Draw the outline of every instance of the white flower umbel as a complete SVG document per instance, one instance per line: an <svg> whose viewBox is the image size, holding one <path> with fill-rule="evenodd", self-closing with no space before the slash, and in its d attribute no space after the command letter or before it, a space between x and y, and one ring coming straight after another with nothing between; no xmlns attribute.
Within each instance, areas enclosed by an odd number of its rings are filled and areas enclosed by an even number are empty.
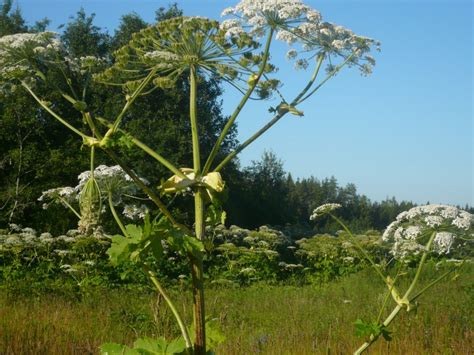
<svg viewBox="0 0 474 355"><path fill-rule="evenodd" d="M112 193L114 205L119 205L122 201L122 196L125 194L131 195L136 194L138 190L132 178L118 165L112 166L100 165L94 169L94 177L97 182L100 189L106 198L108 192ZM74 189L79 193L82 189L90 177L90 171L86 171L78 175L79 183ZM145 183L149 183L146 180L142 179Z"/></svg>
<svg viewBox="0 0 474 355"><path fill-rule="evenodd" d="M372 69L375 64L375 59L368 54L373 46L380 51L380 42L372 39L354 34L351 30L332 23L323 21L320 12L306 5L301 0L243 0L234 7L229 7L222 12L222 16L233 16L233 18L224 20L221 25L221 29L225 30L230 37L234 33L248 31L251 35L262 36L271 28L277 33L275 38L297 48L291 48L287 54L287 59L295 59L299 53L305 57L298 60L295 64L297 69L306 69L307 65L302 65L313 58L322 56L329 59L329 72L333 66L334 58L339 57L349 61L349 65L358 67L363 75L368 75L372 73Z"/></svg>
<svg viewBox="0 0 474 355"><path fill-rule="evenodd" d="M310 217L310 220L315 220L315 219L327 214L328 213L334 210L343 207L339 204L335 203L327 203L329 204L324 204L320 206L315 209Z"/></svg>
<svg viewBox="0 0 474 355"><path fill-rule="evenodd" d="M42 32L38 33L21 33L0 37L0 89L4 89L4 85L10 85L8 82L14 79L27 80L35 76L36 71L38 67L42 63L53 60L57 56L57 52L60 47L60 42L55 38L56 34L52 32Z"/></svg>
<svg viewBox="0 0 474 355"><path fill-rule="evenodd" d="M58 187L60 188L55 188L47 190L42 192L42 195L38 199L38 201L43 202L43 209L47 209L50 205L54 203L58 203L66 207L67 207L67 204L72 204L78 197L77 191L71 187Z"/></svg>
<svg viewBox="0 0 474 355"><path fill-rule="evenodd" d="M436 233L432 246L432 251L438 254L447 254L454 248L458 247L461 243L459 237L468 236L474 225L474 216L467 212L451 206L441 205L427 205L415 207L405 212L400 213L395 220L386 229L382 237L384 241L392 244L391 253L398 259L403 259L413 255L416 255L425 250L425 246L432 233Z"/></svg>

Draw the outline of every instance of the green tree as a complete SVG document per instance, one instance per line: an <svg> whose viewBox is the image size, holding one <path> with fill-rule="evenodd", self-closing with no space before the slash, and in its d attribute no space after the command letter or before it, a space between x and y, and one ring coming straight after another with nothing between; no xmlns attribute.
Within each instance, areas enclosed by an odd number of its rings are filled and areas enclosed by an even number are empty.
<svg viewBox="0 0 474 355"><path fill-rule="evenodd" d="M95 13L88 16L83 8L82 8L77 12L76 17L71 17L71 22L68 23L61 37L62 40L68 48L69 51L73 57L92 56L104 56L108 54L110 38L107 33L102 32L102 29L94 24Z"/></svg>
<svg viewBox="0 0 474 355"><path fill-rule="evenodd" d="M23 18L19 7L16 7L16 9L13 9L13 0L4 0L2 5L0 5L0 36L17 33L25 32L27 31L27 27Z"/></svg>

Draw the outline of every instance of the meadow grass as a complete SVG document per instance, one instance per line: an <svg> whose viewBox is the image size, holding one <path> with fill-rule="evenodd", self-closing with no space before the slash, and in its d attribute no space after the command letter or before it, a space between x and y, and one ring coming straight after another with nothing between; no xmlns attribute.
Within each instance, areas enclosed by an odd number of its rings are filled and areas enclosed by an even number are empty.
<svg viewBox="0 0 474 355"><path fill-rule="evenodd" d="M216 349L217 354L349 354L364 341L354 335L354 321L359 318L368 321L376 319L379 306L382 302L385 290L373 272L366 270L331 283L304 287L257 285L245 288L212 288L207 291L208 314L218 319L222 330L228 339ZM0 292L0 354L97 354L99 345L105 342L132 343L139 336L177 336L179 332L164 302L146 290L97 290L87 293L79 300L65 295L15 296L4 291ZM370 350L369 354L472 354L474 347L473 313L474 299L474 269L471 265L455 282L446 281L437 285L420 299L420 304L416 311L409 313L403 312L390 328L393 333L393 341L380 340ZM188 320L191 323L191 303L184 289L171 290Z"/></svg>

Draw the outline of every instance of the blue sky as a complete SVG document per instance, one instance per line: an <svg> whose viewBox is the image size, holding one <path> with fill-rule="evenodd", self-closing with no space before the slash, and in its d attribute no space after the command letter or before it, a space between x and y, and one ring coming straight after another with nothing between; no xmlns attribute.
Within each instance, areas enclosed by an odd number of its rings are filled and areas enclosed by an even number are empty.
<svg viewBox="0 0 474 355"><path fill-rule="evenodd" d="M354 69L345 69L322 88L319 93L300 107L305 113L304 117L287 116L262 138L240 155L243 166L259 158L265 149L274 151L294 177L307 177L311 175L321 179L333 175L343 184L354 182L360 192L377 201L394 195L398 200L410 200L420 203L474 204L473 121L472 103L473 99L473 6L471 1L452 0L438 1L389 1L326 0L305 2L321 11L325 20L345 26L360 34L382 41L382 52L376 54L377 64L371 77L363 77ZM89 13L96 12L96 24L107 29L112 34L122 14L134 11L148 21L153 21L154 10L171 2L165 1L97 0L91 1L66 0L19 0L19 4L26 19L31 23L46 16L52 20L51 31L64 22L82 6ZM271 118L267 111L268 107L277 104L276 100L249 105L239 118L239 137L242 141ZM304 84L304 79L309 73L294 71L291 64L284 59L284 47L276 44L272 60L280 69L279 76L284 83L283 91L292 93ZM232 1L188 0L177 2L187 15L197 15L218 18L221 10L236 3ZM224 88L224 113L231 112L238 98L236 92L230 88Z"/></svg>

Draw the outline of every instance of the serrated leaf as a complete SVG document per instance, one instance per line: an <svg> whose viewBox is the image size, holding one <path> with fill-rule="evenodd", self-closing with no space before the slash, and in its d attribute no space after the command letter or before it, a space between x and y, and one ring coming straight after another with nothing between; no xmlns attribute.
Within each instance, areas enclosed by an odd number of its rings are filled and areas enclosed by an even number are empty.
<svg viewBox="0 0 474 355"><path fill-rule="evenodd" d="M178 354L183 353L186 349L186 343L184 339L185 338L180 337L174 340L169 343L166 349L166 353L169 354Z"/></svg>
<svg viewBox="0 0 474 355"><path fill-rule="evenodd" d="M142 229L140 226L129 224L130 225L126 225L125 228L131 240L138 241L142 238L142 233L143 235Z"/></svg>
<svg viewBox="0 0 474 355"><path fill-rule="evenodd" d="M126 254L126 250L128 246L128 242L126 238L120 235L116 235L112 237L112 243L108 250L107 249L107 253L112 264L116 266L117 265L121 264L123 262L127 259L125 255Z"/></svg>

